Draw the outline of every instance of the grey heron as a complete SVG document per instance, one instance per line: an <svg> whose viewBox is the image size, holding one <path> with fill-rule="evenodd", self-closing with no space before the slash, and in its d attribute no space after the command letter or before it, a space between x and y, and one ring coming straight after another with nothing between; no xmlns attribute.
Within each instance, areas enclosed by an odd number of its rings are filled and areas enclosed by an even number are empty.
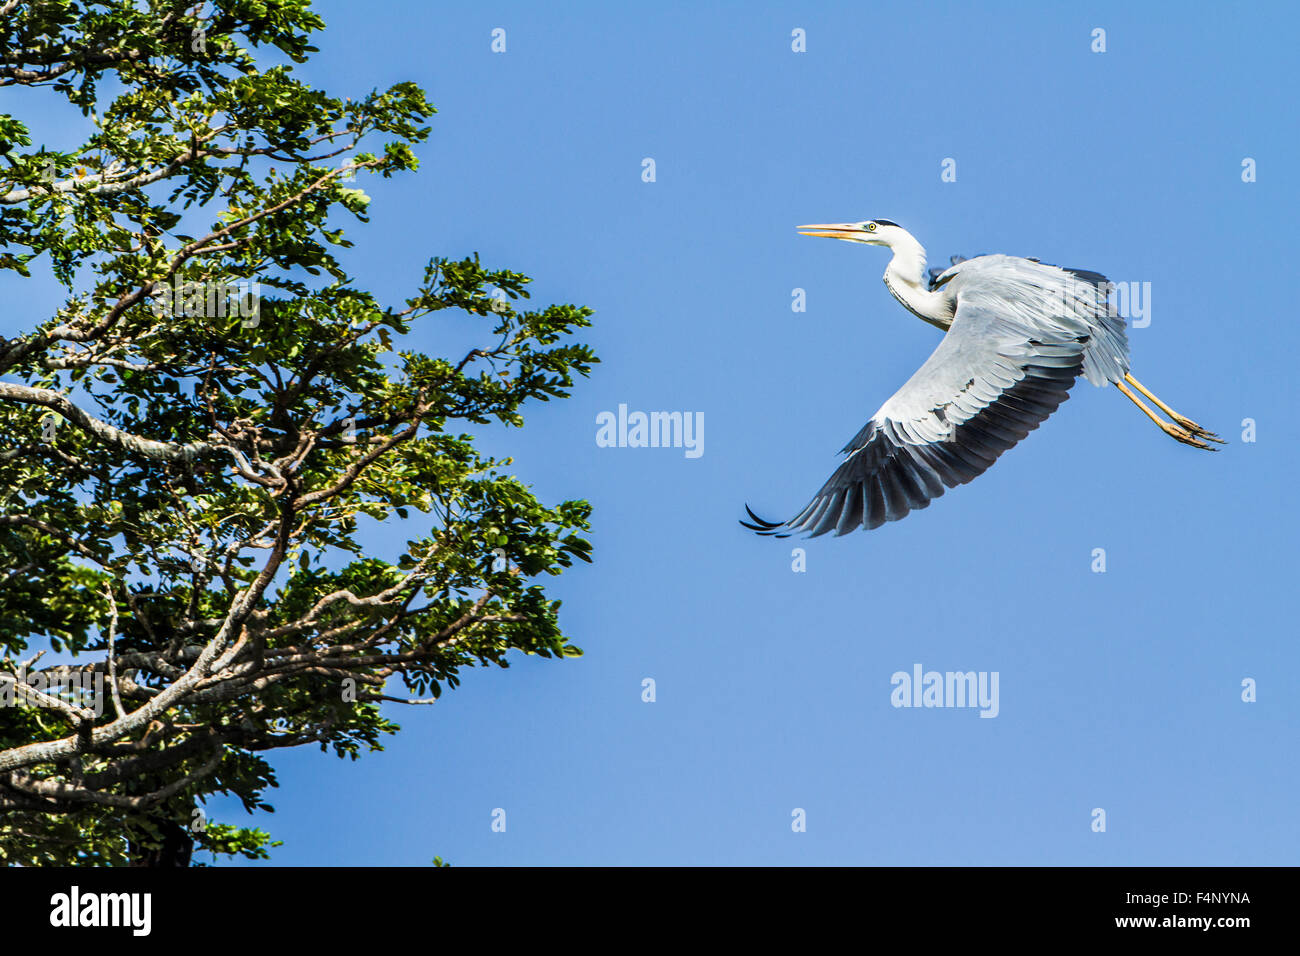
<svg viewBox="0 0 1300 956"><path fill-rule="evenodd" d="M1216 435L1172 409L1130 374L1125 321L1110 308L1108 280L1099 273L1050 265L1031 258L997 255L953 259L950 268L926 270L926 253L920 242L894 221L879 219L856 222L799 226L801 234L887 247L894 253L883 275L888 291L910 312L947 333L933 353L842 450L848 456L801 512L783 523L764 520L745 507L752 521L740 523L762 535L846 533L859 527L873 529L925 507L948 488L971 481L1057 409L1079 376L1100 388L1111 382L1168 435L1187 445L1213 451L1207 441L1223 443ZM1170 420L1161 419L1133 390L1152 401Z"/></svg>

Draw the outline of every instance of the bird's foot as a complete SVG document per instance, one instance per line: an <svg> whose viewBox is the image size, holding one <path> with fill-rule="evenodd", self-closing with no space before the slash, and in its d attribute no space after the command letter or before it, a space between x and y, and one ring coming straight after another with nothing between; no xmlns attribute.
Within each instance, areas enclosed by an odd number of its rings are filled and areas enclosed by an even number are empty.
<svg viewBox="0 0 1300 956"><path fill-rule="evenodd" d="M1182 443L1206 450L1219 451L1199 439L1198 433L1194 433L1189 429L1163 421L1157 422L1164 432ZM1205 437L1209 437L1213 440L1221 441L1205 432Z"/></svg>
<svg viewBox="0 0 1300 956"><path fill-rule="evenodd" d="M1219 436L1193 421L1183 416L1176 414L1172 416L1175 424L1185 431L1197 437L1221 444L1227 444Z"/></svg>

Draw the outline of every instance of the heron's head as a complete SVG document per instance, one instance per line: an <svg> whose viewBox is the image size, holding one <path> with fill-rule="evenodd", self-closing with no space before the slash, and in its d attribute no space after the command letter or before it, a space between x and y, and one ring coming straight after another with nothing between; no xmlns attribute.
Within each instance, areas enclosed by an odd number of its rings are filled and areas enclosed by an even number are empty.
<svg viewBox="0 0 1300 956"><path fill-rule="evenodd" d="M910 235L897 224L887 219L877 219L857 222L828 224L813 224L797 226L800 234L811 236L833 238L854 242L892 247L896 241Z"/></svg>

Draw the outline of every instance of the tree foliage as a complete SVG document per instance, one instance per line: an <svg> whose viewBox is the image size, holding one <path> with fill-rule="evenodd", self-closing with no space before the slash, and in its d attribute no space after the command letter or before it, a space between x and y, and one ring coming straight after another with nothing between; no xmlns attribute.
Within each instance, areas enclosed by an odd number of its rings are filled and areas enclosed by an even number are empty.
<svg viewBox="0 0 1300 956"><path fill-rule="evenodd" d="M31 864L187 862L191 850L264 857L272 840L261 830L203 820L203 800L215 793L235 795L248 810L264 809L275 778L267 751L308 744L354 759L398 728L379 712L382 700L435 699L472 665L506 665L511 649L550 658L576 655L540 582L589 555L587 503L543 504L499 462L480 455L466 429L493 421L519 427L526 402L562 398L597 359L570 335L588 324L589 310L564 304L529 310L526 276L468 259L433 258L402 303L387 303L355 283L338 259L351 224L367 222L364 178L414 171L433 109L414 83L343 100L299 81L291 65L258 66L259 53L301 64L323 24L303 0L89 2L0 0L0 80L5 104L68 102L87 118L83 144L39 145L20 117L0 113L0 268L11 290L38 268L65 289L57 315L16 319L28 332L0 341L0 699L0 848L0 861ZM443 358L400 347L404 335L469 315L482 331L479 347ZM358 538L367 518L412 536L393 563L367 554ZM58 689L67 680L103 681L102 709Z"/></svg>

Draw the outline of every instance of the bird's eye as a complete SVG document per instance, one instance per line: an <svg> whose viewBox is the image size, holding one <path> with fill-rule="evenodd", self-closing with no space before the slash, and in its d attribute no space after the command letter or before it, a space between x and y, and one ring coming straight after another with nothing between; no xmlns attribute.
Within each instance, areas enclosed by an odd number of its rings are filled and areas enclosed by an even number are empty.
<svg viewBox="0 0 1300 956"><path fill-rule="evenodd" d="M873 222L868 222L865 227L867 232L874 232L876 229L876 224Z"/></svg>

